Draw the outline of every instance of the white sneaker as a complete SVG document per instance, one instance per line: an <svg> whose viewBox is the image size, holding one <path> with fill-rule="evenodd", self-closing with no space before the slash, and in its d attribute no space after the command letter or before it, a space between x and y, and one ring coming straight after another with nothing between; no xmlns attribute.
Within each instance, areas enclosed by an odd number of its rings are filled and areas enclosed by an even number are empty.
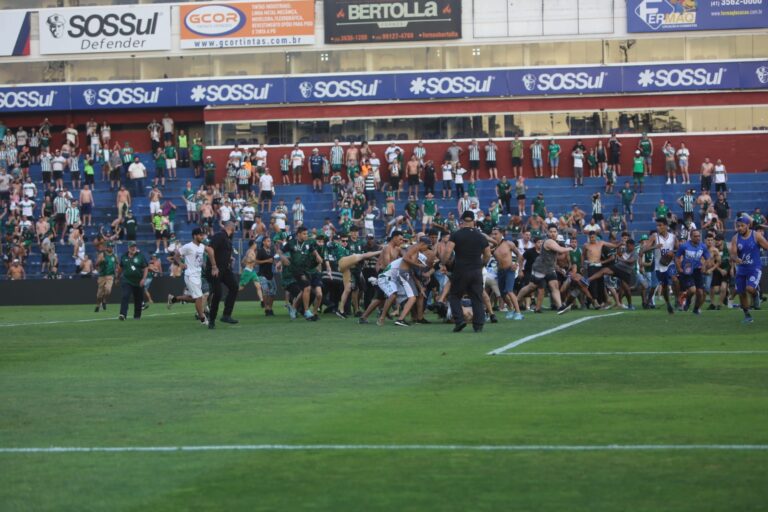
<svg viewBox="0 0 768 512"><path fill-rule="evenodd" d="M674 179L673 180L673 184L677 184L676 178Z"/></svg>
<svg viewBox="0 0 768 512"><path fill-rule="evenodd" d="M666 184L666 185L670 185L671 184L671 180L667 179Z"/></svg>

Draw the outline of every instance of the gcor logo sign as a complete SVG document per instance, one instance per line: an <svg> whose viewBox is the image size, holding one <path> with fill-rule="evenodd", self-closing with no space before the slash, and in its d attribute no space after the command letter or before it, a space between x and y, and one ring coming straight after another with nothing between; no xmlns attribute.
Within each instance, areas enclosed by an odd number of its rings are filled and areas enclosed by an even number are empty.
<svg viewBox="0 0 768 512"><path fill-rule="evenodd" d="M95 8L82 8L41 10L39 16L40 54L93 53L104 52L170 50L170 7L133 5L124 7L112 6L109 11Z"/></svg>
<svg viewBox="0 0 768 512"><path fill-rule="evenodd" d="M184 18L184 24L187 29L194 34L202 36L224 36L232 34L238 31L245 25L247 18L245 14L239 9L230 5L206 5L195 9L188 13Z"/></svg>

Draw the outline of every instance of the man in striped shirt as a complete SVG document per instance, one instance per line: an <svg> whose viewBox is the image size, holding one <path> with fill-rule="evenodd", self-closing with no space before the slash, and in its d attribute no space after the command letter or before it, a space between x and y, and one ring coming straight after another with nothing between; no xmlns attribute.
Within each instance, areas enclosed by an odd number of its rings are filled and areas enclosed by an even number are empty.
<svg viewBox="0 0 768 512"><path fill-rule="evenodd" d="M480 157L480 149L479 145L476 140L477 139L472 139L468 146L469 162L470 179L475 180L479 179Z"/></svg>
<svg viewBox="0 0 768 512"><path fill-rule="evenodd" d="M61 234L61 244L64 244L64 237L66 232L65 228L67 223L66 214L70 205L64 194L64 190L59 190L57 196L53 202L53 210L56 230Z"/></svg>
<svg viewBox="0 0 768 512"><path fill-rule="evenodd" d="M426 153L427 153L426 147L423 145L423 141L419 140L417 144L413 150L413 155L419 160L419 165L423 167L425 162Z"/></svg>
<svg viewBox="0 0 768 512"><path fill-rule="evenodd" d="M331 172L341 172L343 163L344 155L344 150L339 143L339 139L334 139L334 144L330 150L330 154Z"/></svg>
<svg viewBox="0 0 768 512"><path fill-rule="evenodd" d="M492 139L488 139L488 142L485 147L486 159L486 164L488 168L490 176L489 175L490 179L498 179L497 160L497 152L498 148Z"/></svg>
<svg viewBox="0 0 768 512"><path fill-rule="evenodd" d="M534 169L534 177L543 177L543 146L538 139L534 139L534 140L530 147L531 156L533 169Z"/></svg>
<svg viewBox="0 0 768 512"><path fill-rule="evenodd" d="M694 189L686 190L685 194L676 200L678 204L683 210L684 214L684 220L693 220L693 216L695 201L696 200L695 193Z"/></svg>

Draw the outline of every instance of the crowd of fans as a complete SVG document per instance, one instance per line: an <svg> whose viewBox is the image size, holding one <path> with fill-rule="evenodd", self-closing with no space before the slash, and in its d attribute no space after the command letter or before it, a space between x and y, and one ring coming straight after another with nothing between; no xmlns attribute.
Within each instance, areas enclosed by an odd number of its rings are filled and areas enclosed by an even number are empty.
<svg viewBox="0 0 768 512"><path fill-rule="evenodd" d="M550 179L559 179L563 149L553 138L546 147L536 139L526 146L517 136L510 143L512 177L498 179L497 146L491 138L483 145L474 140L464 147L454 140L439 160L431 159L420 141L409 155L393 141L379 157L366 143L342 145L336 140L325 155L314 147L308 157L298 144L280 159L280 184L297 184L308 173L314 191L332 190L331 209L337 218L326 218L322 228L304 229L307 209L298 196L290 204L275 195L275 178L268 166L268 150L263 144L245 150L236 145L228 156L225 180L217 183L215 166L198 136L190 138L168 115L148 125L154 169L147 169L129 143L113 142L109 123L90 120L85 127L85 145L73 124L61 131L63 145L53 146L51 124L46 118L38 128L10 130L0 125L0 212L3 234L2 251L9 279L25 278L25 259L36 247L42 255L41 272L51 278L60 277L56 243L70 246L78 275L99 274L100 260L92 261L85 250L89 238L100 257L107 243L136 240L143 227L138 219L148 213L156 251L151 260L154 275L163 274L161 254L173 276L181 275L181 264L175 257L178 200L184 203L187 223L201 227L207 237L234 221L250 248L243 269L270 274L256 254L265 248L274 253L268 266L281 273L288 290L296 266L283 265L283 246L296 243L298 233L307 233L300 259L316 301L303 310L314 318L321 304L341 315L364 310L373 299L382 262L372 257L355 263L351 281L337 263L346 256L381 251L378 239L399 246L430 240L425 263L412 262L415 287L426 300L415 309L416 320L423 320L423 309L444 304L448 269L440 263L440 247L458 227L461 214L471 211L477 228L487 235L495 251L506 253L502 270L495 256L485 267L489 317L497 309L509 309L512 318L528 307L541 312L543 293L550 294L555 309L574 302L597 307L632 307L631 288L639 289L644 307L654 307L658 286L654 278L654 231L632 241L635 200L643 191L644 178L652 174L653 141L644 134L634 149L632 173L623 179L619 163L623 144L614 136L588 149L579 139L567 154L574 173L574 187L582 186L584 175L604 178L605 190L592 195L589 214L574 204L571 210L558 215L548 209L542 192L527 203L527 183L522 171L524 159L531 158L535 178L543 178L546 164ZM707 291L712 294L712 307L718 307L728 295L719 276L731 276L725 232L731 218L725 165L705 158L700 169L700 187L687 189L673 206L660 201L652 216L682 244L699 235L712 255L703 269ZM533 265L548 239L572 250L557 257L557 278L531 288ZM667 184L690 183L688 165L691 155L683 143L676 149L667 140L662 147ZM92 216L95 186L114 190L116 211L110 226L94 226ZM178 180L177 167L191 167L202 182L197 188L188 180L179 198L165 196L166 182ZM496 198L484 209L476 187L483 169L496 184ZM618 264L633 268L630 283L617 279L616 272L591 280L595 268L607 268ZM616 194L622 207L603 214L603 199ZM133 201L148 194L149 212L134 212ZM749 213L756 229L762 229L766 220L758 208ZM36 184L28 174L31 164L41 164L42 180ZM685 291L675 287L679 307L686 307ZM402 212L395 206L404 194L408 198ZM252 278L263 298L266 285ZM588 237L583 249L577 246L580 235ZM384 193L383 205L377 204L377 195ZM383 221L385 233L376 232Z"/></svg>

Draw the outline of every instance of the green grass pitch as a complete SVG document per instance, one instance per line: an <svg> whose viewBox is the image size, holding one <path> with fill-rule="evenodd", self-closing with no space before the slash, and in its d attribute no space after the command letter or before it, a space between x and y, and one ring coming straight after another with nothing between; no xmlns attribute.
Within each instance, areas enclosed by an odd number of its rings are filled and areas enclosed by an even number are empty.
<svg viewBox="0 0 768 512"><path fill-rule="evenodd" d="M265 318L257 304L242 302L235 311L239 326L219 325L212 333L193 322L191 306L152 306L140 322L114 320L116 306L95 315L89 306L0 308L0 511L178 511L182 510L359 511L726 511L766 510L768 496L768 314L756 311L754 325L742 326L740 311L705 312L700 316L641 311L587 321L528 342L494 357L486 353L521 338L600 312L530 315L522 322L501 321L478 336L470 331L453 335L449 326L379 327L325 316L317 323L289 321L280 306L275 318ZM382 445L377 449L234 450L138 452L17 453L8 448L83 447L191 447L225 445ZM661 445L657 450L610 449L567 451L562 446ZM451 449L447 446L518 447L507 451ZM740 445L742 449L691 449L691 445ZM620 355L615 352L658 352Z"/></svg>

